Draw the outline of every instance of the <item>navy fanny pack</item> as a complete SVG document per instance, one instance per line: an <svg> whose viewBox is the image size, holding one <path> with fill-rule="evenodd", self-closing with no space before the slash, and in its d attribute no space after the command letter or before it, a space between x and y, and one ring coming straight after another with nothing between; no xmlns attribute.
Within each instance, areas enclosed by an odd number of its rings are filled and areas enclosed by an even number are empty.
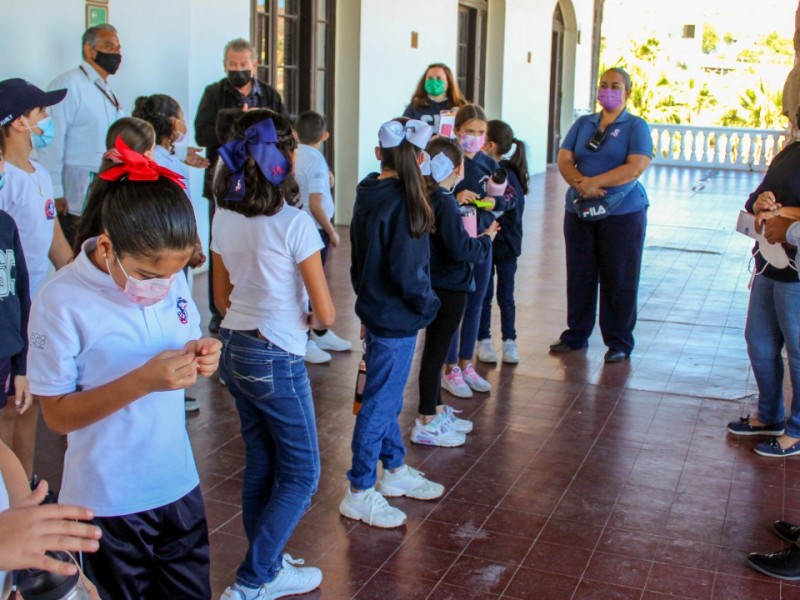
<svg viewBox="0 0 800 600"><path fill-rule="evenodd" d="M576 210L578 216L581 220L590 222L601 220L607 217L621 204L627 194L623 191L597 198L584 198L580 196L574 188L570 188L570 198Z"/></svg>

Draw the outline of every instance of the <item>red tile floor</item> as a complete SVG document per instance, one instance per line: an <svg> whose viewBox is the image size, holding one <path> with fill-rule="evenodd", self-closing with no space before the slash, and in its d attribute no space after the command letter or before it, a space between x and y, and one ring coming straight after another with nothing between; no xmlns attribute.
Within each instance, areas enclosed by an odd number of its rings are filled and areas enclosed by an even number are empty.
<svg viewBox="0 0 800 600"><path fill-rule="evenodd" d="M651 167L642 178L652 200L641 286L637 346L629 364L603 365L604 345L596 332L587 351L553 357L546 350L565 325L565 284L561 222L564 185L555 171L534 177L525 218L525 247L517 284L519 365L477 365L494 387L492 393L450 402L476 424L464 447L453 449L408 446L408 462L446 485L446 494L439 502L395 501L409 515L408 524L399 530L381 531L339 516L337 507L345 489L353 421L351 409L359 352L336 355L330 364L308 368L314 391L323 469L318 493L286 550L325 571L322 588L302 598L407 600L516 598L521 599L800 599L800 585L780 584L745 567L747 551L777 551L783 545L769 529L773 518L800 520L800 459L762 459L752 452L753 441L726 436L725 423L753 409L755 390L742 338L747 298L749 240L732 231L739 208L760 180L760 174ZM202 409L187 419L201 475L211 533L212 581L216 597L232 580L246 547L240 520L240 487L244 459L237 414L227 391L214 379L199 383L193 393L202 400ZM338 311L335 332L356 341L358 332L348 274L350 256L344 227L342 247L332 251L328 274ZM57 483L64 442L41 429L36 470ZM417 404L414 370L406 392L402 427L410 432ZM198 305L205 306L205 280L196 279Z"/></svg>

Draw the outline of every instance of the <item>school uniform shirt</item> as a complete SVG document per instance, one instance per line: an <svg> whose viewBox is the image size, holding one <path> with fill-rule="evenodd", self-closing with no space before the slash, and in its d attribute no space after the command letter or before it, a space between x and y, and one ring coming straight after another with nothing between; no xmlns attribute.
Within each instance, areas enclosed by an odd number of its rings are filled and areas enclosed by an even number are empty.
<svg viewBox="0 0 800 600"><path fill-rule="evenodd" d="M81 215L91 174L98 171L106 145L106 136L110 125L126 114L116 94L91 65L83 61L79 67L62 74L51 82L48 89L68 89L63 101L47 109L55 124L55 137L52 143L46 147L38 150L38 156L52 178L53 191L56 198L65 197L72 215Z"/></svg>
<svg viewBox="0 0 800 600"><path fill-rule="evenodd" d="M351 245L351 282L356 295L355 312L369 331L380 337L397 338L414 336L434 319L440 307L440 301L432 289L430 271L430 247L427 233L416 239L411 235L409 214L402 186L397 178L379 179L379 173L372 173L358 184L350 229Z"/></svg>
<svg viewBox="0 0 800 600"><path fill-rule="evenodd" d="M185 158L185 148L176 150L174 153L160 145L156 144L154 152L154 159L157 164L183 176L186 186L184 189L186 196L191 200L189 181L189 167L181 157Z"/></svg>
<svg viewBox="0 0 800 600"><path fill-rule="evenodd" d="M29 173L7 162L5 163L6 183L0 192L0 209L8 213L14 220L18 229L28 268L31 299L47 276L50 266L49 254L54 234L56 211L51 180L46 170L35 161L30 160L35 172Z"/></svg>
<svg viewBox="0 0 800 600"><path fill-rule="evenodd" d="M295 156L294 170L300 193L300 203L303 210L313 217L310 210L310 203L309 198L310 194L322 194L322 207L329 219L334 217L334 204L330 186L330 178L328 165L323 154L317 149L309 145L299 144ZM324 228L317 222L317 229Z"/></svg>
<svg viewBox="0 0 800 600"><path fill-rule="evenodd" d="M233 290L230 297L231 304L221 324L224 328L242 331L258 330L265 338L285 351L298 356L305 356L308 326L308 296L298 265L322 249L323 245L312 218L300 209L285 204L275 215L247 217L231 210L218 208L212 223L211 250L220 255L229 274Z"/></svg>
<svg viewBox="0 0 800 600"><path fill-rule="evenodd" d="M501 262L514 260L520 256L522 251L522 221L525 204L525 198L520 181L509 165L508 160L500 161L499 166L507 171L508 179L508 189L513 190L514 201L511 208L507 209L498 220L500 227L493 244L493 260Z"/></svg>
<svg viewBox="0 0 800 600"><path fill-rule="evenodd" d="M465 229L457 201L453 193L439 187L429 196L436 218L436 229L430 236L430 248L431 252L430 265L431 279L433 288L461 292L469 292L474 290L473 263L480 263L487 259L492 243L490 236L470 237Z"/></svg>
<svg viewBox="0 0 800 600"><path fill-rule="evenodd" d="M0 209L0 359L11 358L12 375L25 375L27 360L27 327L30 309L29 279L19 233L13 219L5 212Z"/></svg>
<svg viewBox="0 0 800 600"><path fill-rule="evenodd" d="M445 111L450 110L449 101L446 97L445 101L437 102L431 101L429 97L428 102L428 106L424 107L416 107L413 102L407 106L402 116L423 121L433 127L434 131L438 131L441 111Z"/></svg>
<svg viewBox="0 0 800 600"><path fill-rule="evenodd" d="M12 582L12 573L9 571L0 571L0 599L4 599L8 598L11 590ZM10 509L10 503L8 494L1 471L0 472L0 512Z"/></svg>
<svg viewBox="0 0 800 600"><path fill-rule="evenodd" d="M649 158L653 157L653 144L649 127L644 119L630 114L624 109L614 122L607 127L605 137L596 152L587 147L588 142L599 130L602 112L582 116L572 125L560 148L574 152L577 168L584 176L593 177L611 170L625 164L629 155L643 155ZM640 211L650 205L643 185L636 179L626 184L604 188L608 196L621 192L625 195L621 203L612 210L611 215L622 215ZM566 193L565 204L566 211L577 214L577 210L572 202L570 190Z"/></svg>
<svg viewBox="0 0 800 600"><path fill-rule="evenodd" d="M497 162L492 158L480 150L472 158L464 156L464 178L454 189L455 196L463 190L470 190L480 195L481 199L487 197L486 184L498 167ZM496 218L492 211L497 212L503 212L513 207L514 198L512 190L507 189L504 195L491 197L496 201L493 210L477 209L478 233L480 233L488 228Z"/></svg>
<svg viewBox="0 0 800 600"><path fill-rule="evenodd" d="M111 277L93 264L88 255L96 246L96 237L86 241L76 260L61 269L43 285L33 304L29 326L29 354L28 377L32 394L44 396L59 396L79 390L89 390L118 379L165 351L182 349L186 343L201 336L199 314L191 296L185 276L179 271L165 299L152 306L144 307L128 299ZM59 502L90 507L98 517L120 516L155 509L180 499L196 487L199 480L185 423L184 390L149 393L101 420L68 434Z"/></svg>

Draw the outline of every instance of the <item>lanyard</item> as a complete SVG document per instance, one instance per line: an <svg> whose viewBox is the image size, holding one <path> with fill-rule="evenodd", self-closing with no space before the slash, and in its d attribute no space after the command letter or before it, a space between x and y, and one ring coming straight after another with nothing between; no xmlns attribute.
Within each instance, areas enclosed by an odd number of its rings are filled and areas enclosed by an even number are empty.
<svg viewBox="0 0 800 600"><path fill-rule="evenodd" d="M111 95L106 89L104 89L95 79L94 84L115 108L118 112L120 109L120 103L112 91ZM81 64L80 69L88 79L90 79L88 74Z"/></svg>

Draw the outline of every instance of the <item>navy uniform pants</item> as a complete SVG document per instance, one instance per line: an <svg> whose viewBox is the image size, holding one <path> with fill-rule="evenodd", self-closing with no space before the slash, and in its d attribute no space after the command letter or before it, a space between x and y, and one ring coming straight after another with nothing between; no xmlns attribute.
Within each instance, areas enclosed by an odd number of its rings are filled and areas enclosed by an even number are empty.
<svg viewBox="0 0 800 600"><path fill-rule="evenodd" d="M574 348L585 347L595 325L599 293L599 323L604 342L611 350L630 353L634 346L633 330L637 319L637 298L646 225L646 208L638 212L614 216L594 222L581 221L575 213L566 212L564 222L567 274L568 329L561 334L560 339Z"/></svg>

